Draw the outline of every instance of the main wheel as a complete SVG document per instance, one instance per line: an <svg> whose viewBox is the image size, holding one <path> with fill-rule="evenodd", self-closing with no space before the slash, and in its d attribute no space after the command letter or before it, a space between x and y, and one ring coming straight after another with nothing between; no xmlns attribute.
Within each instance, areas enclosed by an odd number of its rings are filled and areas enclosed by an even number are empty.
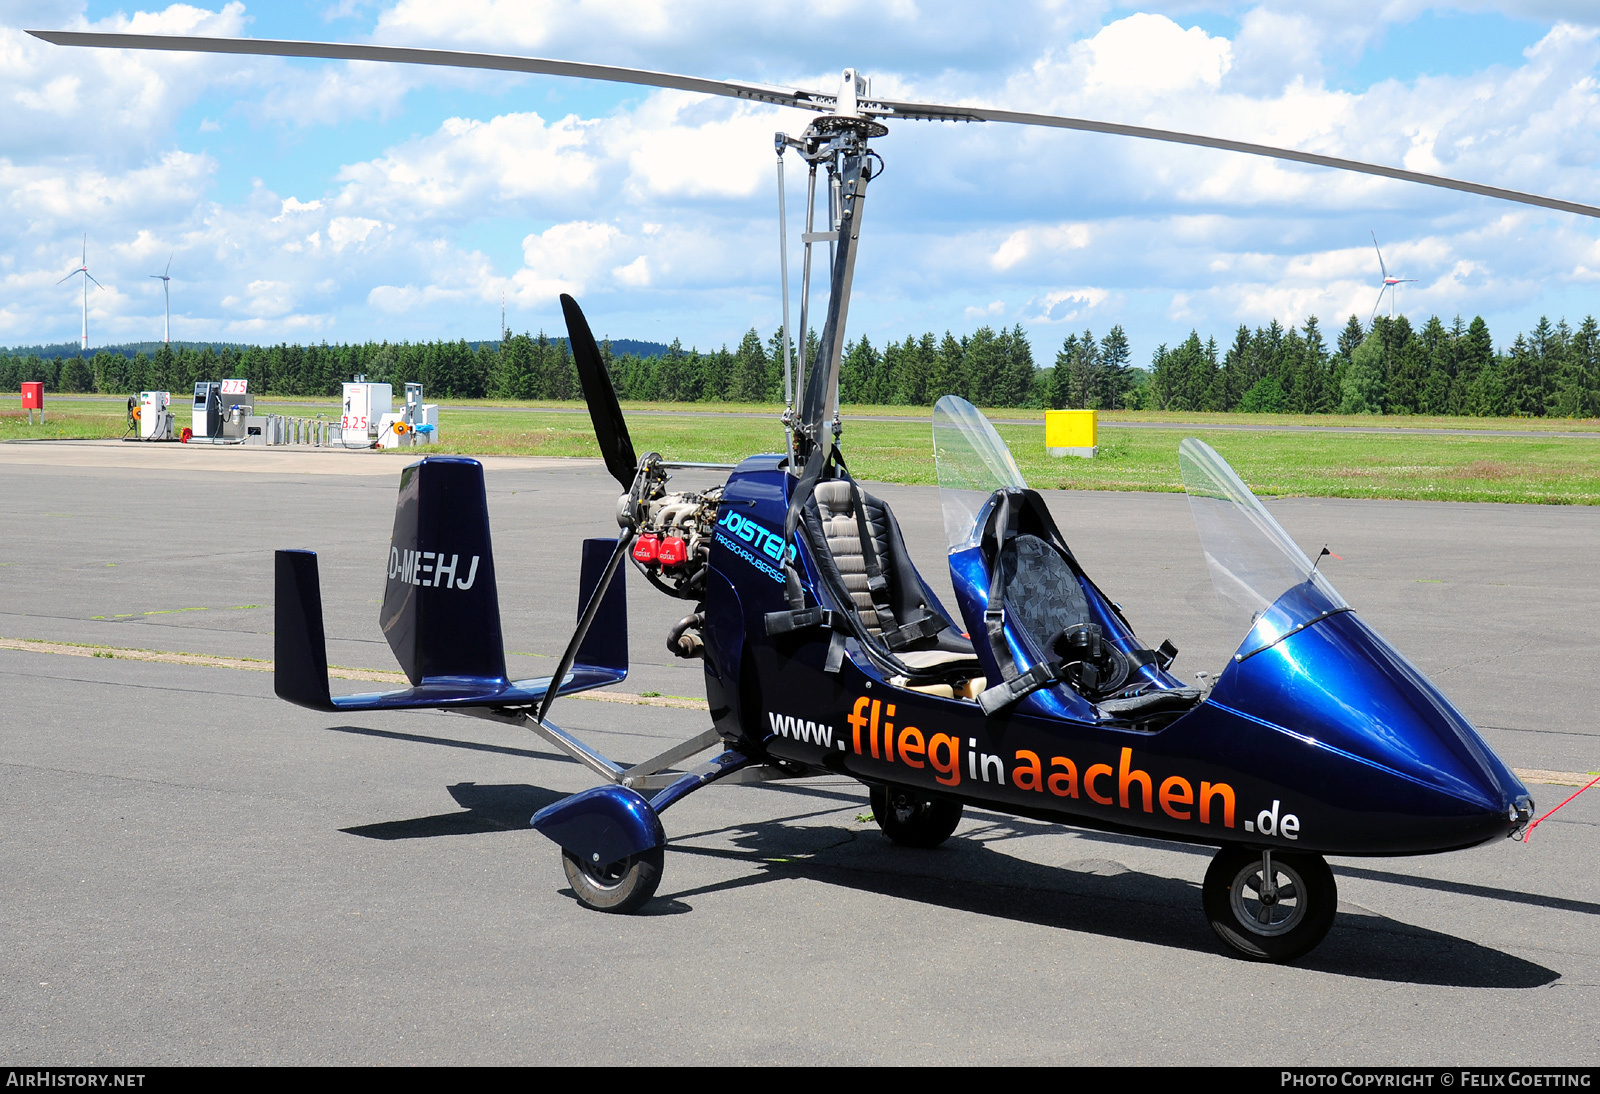
<svg viewBox="0 0 1600 1094"><path fill-rule="evenodd" d="M962 804L923 798L912 792L897 788L872 787L869 796L874 818L886 836L899 845L926 848L936 847L945 841L957 827L962 814Z"/></svg>
<svg viewBox="0 0 1600 1094"><path fill-rule="evenodd" d="M664 863L664 851L659 846L605 866L599 866L583 862L571 852L563 850L563 870L579 901L591 909L616 913L630 913L642 907L654 894L659 883Z"/></svg>
<svg viewBox="0 0 1600 1094"><path fill-rule="evenodd" d="M1214 858L1206 874L1202 894L1204 910L1216 934L1233 949L1249 959L1283 963L1302 956L1321 942L1333 924L1337 907L1337 887L1332 872L1321 855L1272 852L1270 886L1266 879L1261 852L1238 847L1224 847Z"/></svg>

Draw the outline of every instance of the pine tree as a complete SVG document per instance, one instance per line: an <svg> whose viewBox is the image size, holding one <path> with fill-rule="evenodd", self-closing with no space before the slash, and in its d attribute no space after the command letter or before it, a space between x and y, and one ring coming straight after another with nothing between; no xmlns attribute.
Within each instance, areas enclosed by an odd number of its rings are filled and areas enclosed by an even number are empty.
<svg viewBox="0 0 1600 1094"><path fill-rule="evenodd" d="M936 355L927 393L928 397L935 402L944 395L954 395L971 399L964 368L964 345L947 331Z"/></svg>
<svg viewBox="0 0 1600 1094"><path fill-rule="evenodd" d="M1353 350L1342 381L1339 412L1343 414L1381 414L1384 405L1383 374L1384 347L1381 338L1375 331Z"/></svg>
<svg viewBox="0 0 1600 1094"><path fill-rule="evenodd" d="M1097 400L1099 406L1112 410L1126 409L1126 393L1132 385L1130 362L1131 353L1125 332L1120 325L1115 325L1100 342L1100 389Z"/></svg>

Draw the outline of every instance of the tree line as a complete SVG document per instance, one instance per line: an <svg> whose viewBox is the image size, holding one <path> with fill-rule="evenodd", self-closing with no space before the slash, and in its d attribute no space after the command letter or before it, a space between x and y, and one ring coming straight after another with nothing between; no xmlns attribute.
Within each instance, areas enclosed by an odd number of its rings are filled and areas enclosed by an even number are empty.
<svg viewBox="0 0 1600 1094"><path fill-rule="evenodd" d="M1590 316L1576 329L1546 320L1497 351L1485 321L1431 318L1418 330L1404 317L1378 317L1367 326L1353 315L1330 347L1314 317L1299 326L1240 327L1226 348L1193 332L1177 347L1159 346L1148 369L1133 367L1127 336L1120 325L1099 337L1089 330L1067 335L1052 362L1038 363L1022 326L939 337L931 332L876 347L864 336L848 344L841 364L840 399L847 404L929 405L943 394L958 394L981 406L1317 413L1600 416L1600 325ZM34 354L0 354L0 390L16 391L23 380L43 381L47 391L128 394L147 389L187 393L196 381L244 377L258 395L333 396L355 375L379 383L421 382L430 398L579 399L582 395L567 341L540 333L509 336L499 343L437 342L243 346L160 346L155 352L47 358ZM639 401L776 403L783 399L783 338L780 331L765 339L752 327L736 347L704 352L674 342L658 356L600 350L620 398ZM817 335L809 333L808 348L814 359Z"/></svg>

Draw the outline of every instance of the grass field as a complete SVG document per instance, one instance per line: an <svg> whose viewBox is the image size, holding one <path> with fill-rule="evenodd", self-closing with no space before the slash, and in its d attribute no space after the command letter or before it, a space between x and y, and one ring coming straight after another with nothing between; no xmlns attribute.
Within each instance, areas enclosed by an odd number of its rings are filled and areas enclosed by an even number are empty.
<svg viewBox="0 0 1600 1094"><path fill-rule="evenodd" d="M1042 412L1008 409L993 411L994 418L1029 419L1028 424L997 425L1030 483L1040 488L1181 491L1176 454L1181 437L1195 435L1215 447L1253 488L1262 494L1600 505L1600 422L1532 419L1349 418L1252 415L1107 414L1131 427L1102 429L1099 455L1094 460L1050 458L1043 450ZM586 414L555 412L551 406L459 402L442 414L443 452L480 455L598 456ZM771 407L630 404L627 409L670 413L637 413L629 420L636 447L687 460L733 463L747 454L781 448L782 434L773 418L739 417L736 413L772 411ZM847 408L844 450L855 473L866 479L924 484L936 482L927 411L900 407ZM0 413L0 440L122 436L124 400L58 400L47 424L30 427L21 413ZM1275 430L1273 426L1296 425L1593 432L1594 438ZM326 400L271 400L269 408L293 414L330 410ZM1138 423L1192 422L1193 431L1136 428ZM851 421L851 413L904 419L892 421ZM1252 425L1253 430L1207 428Z"/></svg>

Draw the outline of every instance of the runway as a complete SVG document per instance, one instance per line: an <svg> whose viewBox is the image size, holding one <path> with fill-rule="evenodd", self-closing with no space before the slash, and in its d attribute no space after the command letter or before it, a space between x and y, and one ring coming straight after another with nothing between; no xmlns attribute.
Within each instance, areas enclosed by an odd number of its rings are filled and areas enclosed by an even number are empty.
<svg viewBox="0 0 1600 1094"><path fill-rule="evenodd" d="M29 443L0 445L0 640L0 671L0 869L6 897L0 940L0 1045L15 1064L314 1063L1101 1063L1594 1065L1600 1008L1600 787L1555 815L1532 838L1429 859L1335 859L1342 909L1328 941L1295 967L1262 967L1227 957L1199 910L1208 850L1069 829L970 810L955 840L931 853L895 848L868 821L864 788L833 778L769 788L713 787L672 809L664 882L645 915L618 918L584 911L567 892L555 846L525 826L533 810L594 780L530 735L451 714L327 717L272 696L272 548L319 551L331 662L354 672L396 669L376 624L399 460L388 454ZM1564 773L1600 769L1600 590L1592 558L1600 521L1595 508L1281 498L1269 508L1310 553L1330 544L1329 577L1358 612L1430 675L1514 767ZM515 676L547 674L571 630L581 539L613 533L614 483L596 461L485 460L505 637ZM1087 569L1152 645L1172 639L1181 675L1220 668L1238 638L1223 632L1183 495L1047 492L1055 518ZM666 654L665 631L687 608L629 578L633 673L620 690L674 705L558 700L551 717L620 760L638 760L705 727L699 666ZM937 490L870 486L894 506L919 569L947 597ZM1542 812L1575 788L1532 785Z"/></svg>

